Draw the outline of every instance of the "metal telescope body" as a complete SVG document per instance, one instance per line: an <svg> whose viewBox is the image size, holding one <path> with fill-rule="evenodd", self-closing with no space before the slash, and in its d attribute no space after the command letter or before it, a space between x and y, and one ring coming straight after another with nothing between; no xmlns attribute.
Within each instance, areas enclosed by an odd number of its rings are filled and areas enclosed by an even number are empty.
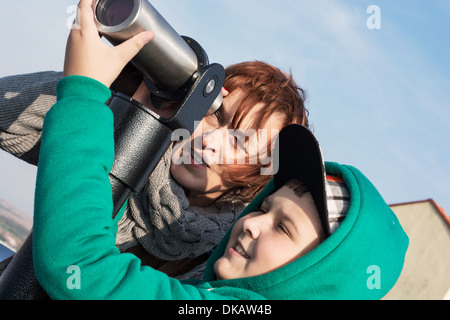
<svg viewBox="0 0 450 320"><path fill-rule="evenodd" d="M110 176L114 207L113 217L117 214L131 193L137 193L143 188L153 170L172 142L172 132L180 128L188 130L191 135L195 131L195 126L204 116L217 110L221 105L222 99L221 90L225 76L224 68L219 64L209 64L207 54L196 41L187 37L180 37L147 0L96 0L93 4L98 31L115 46L144 30L154 31L155 37L132 60L133 65L143 74L144 81L151 93L152 99L179 101L179 107L169 119L163 118L124 93L114 93L109 105L114 115L115 157ZM32 257L32 234L30 234L22 246L17 252L0 279L0 300L24 300L47 299L47 295L37 281L34 272Z"/></svg>

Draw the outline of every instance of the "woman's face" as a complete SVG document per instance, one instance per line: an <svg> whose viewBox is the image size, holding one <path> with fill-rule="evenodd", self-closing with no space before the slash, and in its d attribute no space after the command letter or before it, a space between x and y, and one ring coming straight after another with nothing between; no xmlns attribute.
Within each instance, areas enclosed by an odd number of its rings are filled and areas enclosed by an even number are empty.
<svg viewBox="0 0 450 320"><path fill-rule="evenodd" d="M245 132L248 138L239 136L238 131L230 130L233 117L242 100L241 90L235 90L230 93L223 89L224 98L222 106L216 113L204 117L189 141L190 145L188 155L184 155L184 160L179 165L172 161L171 172L173 177L185 190L191 205L208 206L232 186L226 184L224 177L227 169L234 164L244 163L255 156L262 149L267 150L267 146L281 129L283 122L283 115L276 113L270 117L262 129L268 129L268 134L255 139L250 136L251 130L246 131L257 114L263 111L264 106L262 103L254 106L247 116L243 120L239 128L239 132ZM175 152L180 152L179 157L186 148L174 148Z"/></svg>

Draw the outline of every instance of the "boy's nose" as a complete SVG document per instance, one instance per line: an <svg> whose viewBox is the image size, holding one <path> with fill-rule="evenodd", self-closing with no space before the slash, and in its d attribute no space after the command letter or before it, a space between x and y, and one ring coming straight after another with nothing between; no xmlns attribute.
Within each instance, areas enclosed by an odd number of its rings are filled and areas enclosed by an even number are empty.
<svg viewBox="0 0 450 320"><path fill-rule="evenodd" d="M263 213L259 214L251 215L244 221L243 226L244 232L245 232L253 239L257 239L261 234L264 230L266 228L270 225L270 221L269 216Z"/></svg>

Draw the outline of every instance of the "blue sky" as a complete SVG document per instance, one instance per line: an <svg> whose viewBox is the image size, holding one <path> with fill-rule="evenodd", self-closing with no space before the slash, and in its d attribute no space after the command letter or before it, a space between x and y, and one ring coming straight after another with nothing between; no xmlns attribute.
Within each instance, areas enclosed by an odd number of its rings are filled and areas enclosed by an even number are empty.
<svg viewBox="0 0 450 320"><path fill-rule="evenodd" d="M326 0L317 1L269 0L155 0L151 2L179 33L196 39L207 51L211 61L226 65L247 60L263 60L292 73L297 81L308 93L307 105L314 131L321 144L325 160L355 165L373 182L387 202L391 204L432 198L450 214L450 187L446 178L450 169L450 149L448 141L450 137L450 44L450 0L382 0L360 1ZM0 9L1 36L3 45L0 54L0 76L46 70L62 70L65 43L69 30L66 25L72 16L71 6L78 3L70 0L48 2L25 0L21 1L1 1ZM0 151L0 197L9 200L28 213L32 214L35 169ZM380 7L381 29L369 29L366 23L371 15L366 12L370 4Z"/></svg>

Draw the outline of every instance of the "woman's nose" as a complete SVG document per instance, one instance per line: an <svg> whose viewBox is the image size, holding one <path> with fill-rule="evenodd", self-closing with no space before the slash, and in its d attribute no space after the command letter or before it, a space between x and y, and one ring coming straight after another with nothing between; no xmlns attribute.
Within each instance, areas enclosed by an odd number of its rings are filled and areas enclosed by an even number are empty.
<svg viewBox="0 0 450 320"><path fill-rule="evenodd" d="M223 144L223 135L222 130L218 129L208 129L203 133L203 137L202 144L203 149L207 148L216 149Z"/></svg>
<svg viewBox="0 0 450 320"><path fill-rule="evenodd" d="M223 130L219 129L209 129L204 132L202 138L202 148L204 160L208 162L214 161L214 163L219 164L223 164L224 162L223 154L224 134Z"/></svg>

